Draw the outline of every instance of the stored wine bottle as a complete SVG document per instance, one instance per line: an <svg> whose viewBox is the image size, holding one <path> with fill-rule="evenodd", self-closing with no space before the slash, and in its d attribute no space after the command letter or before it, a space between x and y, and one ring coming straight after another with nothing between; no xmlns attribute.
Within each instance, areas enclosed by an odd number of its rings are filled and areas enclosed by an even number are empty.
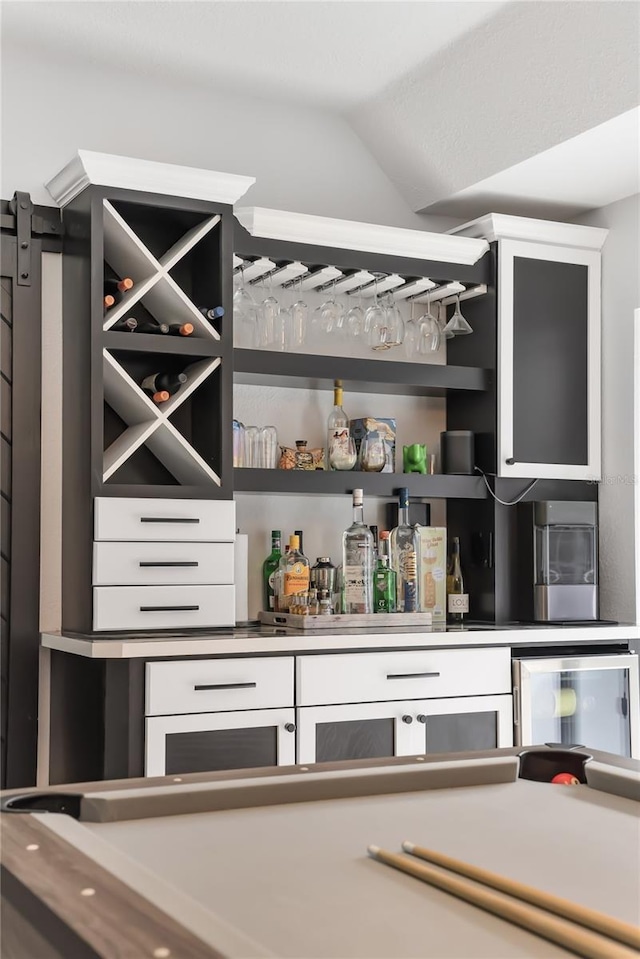
<svg viewBox="0 0 640 959"><path fill-rule="evenodd" d="M152 321L147 321L138 323L137 332L142 333L159 335L162 334L168 334L169 330L169 325L165 323L159 323Z"/></svg>
<svg viewBox="0 0 640 959"><path fill-rule="evenodd" d="M191 323L183 323L181 324L175 323L173 324L169 324L167 332L171 335L184 336L189 336L193 334L194 330L194 325Z"/></svg>
<svg viewBox="0 0 640 959"><path fill-rule="evenodd" d="M469 613L469 596L465 593L460 558L460 543L458 537L453 537L447 573L447 609L449 622L459 624L463 622L465 614Z"/></svg>
<svg viewBox="0 0 640 959"><path fill-rule="evenodd" d="M163 391L159 391L153 394L152 397L153 401L158 404L165 402L169 400L171 395L168 391L164 390Z"/></svg>
<svg viewBox="0 0 640 959"><path fill-rule="evenodd" d="M133 317L129 317L118 321L110 328L110 330L122 332L134 332L137 330L138 324L137 320Z"/></svg>
<svg viewBox="0 0 640 959"><path fill-rule="evenodd" d="M104 278L104 284L105 306L107 296L113 297L114 303L118 303L124 294L134 287L134 281L130 278L124 278L120 280L109 278Z"/></svg>
<svg viewBox="0 0 640 959"><path fill-rule="evenodd" d="M107 310L112 307L115 303L115 297L109 294L104 296L104 309Z"/></svg>
<svg viewBox="0 0 640 959"><path fill-rule="evenodd" d="M223 307L219 306L213 308L209 308L201 305L198 309L208 320L215 320L220 318L224 315L225 311Z"/></svg>
<svg viewBox="0 0 640 959"><path fill-rule="evenodd" d="M151 394L156 402L163 402L155 398L157 393L166 392L171 396L176 393L187 381L187 375L183 373L172 373L160 372L146 377L141 384L142 389L146 392Z"/></svg>

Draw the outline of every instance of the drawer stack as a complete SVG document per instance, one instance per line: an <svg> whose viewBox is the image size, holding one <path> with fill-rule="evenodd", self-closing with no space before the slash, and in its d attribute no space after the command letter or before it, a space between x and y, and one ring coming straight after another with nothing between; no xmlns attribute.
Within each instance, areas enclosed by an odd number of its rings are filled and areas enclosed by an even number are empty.
<svg viewBox="0 0 640 959"><path fill-rule="evenodd" d="M93 630L153 630L233 626L235 621L234 552L235 528L235 503L231 501L100 497L95 499L93 560Z"/></svg>

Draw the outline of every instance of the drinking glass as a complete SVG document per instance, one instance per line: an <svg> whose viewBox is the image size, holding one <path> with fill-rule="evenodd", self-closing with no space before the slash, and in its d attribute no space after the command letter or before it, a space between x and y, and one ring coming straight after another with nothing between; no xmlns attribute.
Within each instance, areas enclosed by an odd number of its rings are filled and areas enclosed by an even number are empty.
<svg viewBox="0 0 640 959"><path fill-rule="evenodd" d="M473 329L463 316L460 310L460 299L459 294L456 294L456 305L455 310L448 322L444 328L444 337L449 338L459 335L464 335L472 333Z"/></svg>
<svg viewBox="0 0 640 959"><path fill-rule="evenodd" d="M316 310L318 320L318 324L322 332L329 333L335 329L340 317L344 312L342 305L337 302L335 298L335 281L334 279L331 293L327 300L322 303Z"/></svg>
<svg viewBox="0 0 640 959"><path fill-rule="evenodd" d="M404 340L405 324L402 316L394 298L392 293L387 293L382 301L382 305L386 312L387 316L387 329L386 340L387 348L391 348L402 344Z"/></svg>
<svg viewBox="0 0 640 959"><path fill-rule="evenodd" d="M384 440L378 431L371 431L364 436L361 443L360 452L360 470L368 472L380 472L384 468L386 461L386 450Z"/></svg>
<svg viewBox="0 0 640 959"><path fill-rule="evenodd" d="M418 320L418 329L419 333L417 343L417 350L419 354L424 355L435 352L440 348L441 340L441 328L438 320L431 311L431 303L429 295L427 295L427 311Z"/></svg>
<svg viewBox="0 0 640 959"><path fill-rule="evenodd" d="M277 465L278 453L277 431L275 427L271 426L264 426L259 431L258 443L259 453L259 460L258 464L259 468L268 469L275 469Z"/></svg>
<svg viewBox="0 0 640 959"><path fill-rule="evenodd" d="M360 292L358 303L350 307L346 315L346 326L348 338L357 339L363 334L365 328L364 311L362 308L362 296Z"/></svg>
<svg viewBox="0 0 640 959"><path fill-rule="evenodd" d="M335 470L351 470L355 466L357 458L355 443L354 439L348 432L348 430L343 430L341 434L333 437L329 450L329 463L331 468Z"/></svg>
<svg viewBox="0 0 640 959"><path fill-rule="evenodd" d="M298 297L291 307L291 340L293 349L302 345L306 339L308 315L308 307L302 298L302 292L301 288L302 282L302 277L300 277L299 284Z"/></svg>
<svg viewBox="0 0 640 959"><path fill-rule="evenodd" d="M259 464L259 428L256 426L246 426L244 432L244 466L248 468L258 468Z"/></svg>
<svg viewBox="0 0 640 959"><path fill-rule="evenodd" d="M279 312L280 308L278 301L273 295L272 282L272 278L269 273L269 283L267 296L263 300L258 311L258 328L260 344L263 347L272 347L275 343L275 320ZM265 293L267 288L265 284Z"/></svg>
<svg viewBox="0 0 640 959"><path fill-rule="evenodd" d="M414 316L415 302L412 300L410 304L410 317L405 326L404 344L405 354L408 359L412 359L418 351L418 339L419 335L418 326Z"/></svg>
<svg viewBox="0 0 640 959"><path fill-rule="evenodd" d="M247 288L244 279L244 270L242 267L239 272L240 282L233 295L233 321L250 328L251 347L255 348L259 345L258 338L257 315L257 305L254 298Z"/></svg>
<svg viewBox="0 0 640 959"><path fill-rule="evenodd" d="M233 468L239 468L245 466L245 453L244 449L245 437L245 429L243 424L234 418L233 423Z"/></svg>

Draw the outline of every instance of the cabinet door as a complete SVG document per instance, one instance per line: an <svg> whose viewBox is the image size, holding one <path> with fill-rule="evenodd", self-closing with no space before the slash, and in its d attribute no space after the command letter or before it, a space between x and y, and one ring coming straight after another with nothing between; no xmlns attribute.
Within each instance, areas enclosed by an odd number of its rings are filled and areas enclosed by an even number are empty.
<svg viewBox="0 0 640 959"><path fill-rule="evenodd" d="M551 478L583 480L600 478L600 252L510 240L499 241L498 322L498 469L498 476Z"/></svg>
<svg viewBox="0 0 640 959"><path fill-rule="evenodd" d="M148 717L145 721L145 776L159 776L195 772L248 768L273 765L289 765L295 763L295 714L293 708L282 709L171 716Z"/></svg>
<svg viewBox="0 0 640 959"><path fill-rule="evenodd" d="M410 702L375 703L312 707L305 707L297 709L298 721L298 762L308 763L408 755L413 754L411 729L415 724L415 704Z"/></svg>
<svg viewBox="0 0 640 959"><path fill-rule="evenodd" d="M427 754L482 750L513 746L513 728L512 697L508 695L469 697L440 700L429 700L411 703L411 715L416 719L415 728L414 752Z"/></svg>

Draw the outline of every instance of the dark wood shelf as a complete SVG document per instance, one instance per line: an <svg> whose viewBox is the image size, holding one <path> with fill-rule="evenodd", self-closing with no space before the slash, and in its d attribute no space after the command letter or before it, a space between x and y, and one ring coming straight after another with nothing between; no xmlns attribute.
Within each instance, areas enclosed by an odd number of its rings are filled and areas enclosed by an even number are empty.
<svg viewBox="0 0 640 959"><path fill-rule="evenodd" d="M421 396L443 396L452 391L487 391L491 382L491 371L476 367L437 365L433 364L374 360L337 356L313 355L242 349L234 349L234 382L247 385L274 385L299 388L332 390L335 378L341 379L348 392L364 392Z"/></svg>
<svg viewBox="0 0 640 959"><path fill-rule="evenodd" d="M356 488L362 488L365 495L393 498L400 487L407 487L411 497L426 499L446 498L483 499L486 495L486 489L481 476L373 473L354 471L331 471L275 470L235 468L234 473L234 491L296 495L294 494L348 495Z"/></svg>
<svg viewBox="0 0 640 959"><path fill-rule="evenodd" d="M220 341L210 337L182 337L163 334L141 334L118 331L104 331L103 336L103 344L106 349L134 352L162 353L176 355L207 357L216 357L222 355L222 345Z"/></svg>

